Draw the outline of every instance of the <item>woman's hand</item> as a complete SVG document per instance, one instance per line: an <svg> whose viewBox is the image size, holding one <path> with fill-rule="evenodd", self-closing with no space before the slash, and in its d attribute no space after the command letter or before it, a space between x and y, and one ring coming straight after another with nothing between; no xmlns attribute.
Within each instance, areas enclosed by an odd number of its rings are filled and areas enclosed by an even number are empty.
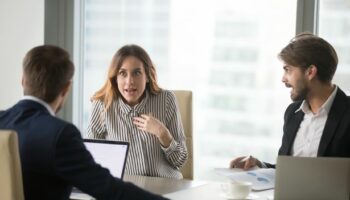
<svg viewBox="0 0 350 200"><path fill-rule="evenodd" d="M164 124L157 119L151 116L152 115L141 114L141 116L139 117L135 117L133 118L133 122L137 127L140 130L147 132L156 136L159 140L163 147L165 147L165 148L169 147L171 142L173 138L169 131Z"/></svg>

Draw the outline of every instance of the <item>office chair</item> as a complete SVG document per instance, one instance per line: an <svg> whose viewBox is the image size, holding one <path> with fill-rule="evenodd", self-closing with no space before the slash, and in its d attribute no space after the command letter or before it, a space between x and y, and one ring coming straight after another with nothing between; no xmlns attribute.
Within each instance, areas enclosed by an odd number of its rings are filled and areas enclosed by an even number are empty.
<svg viewBox="0 0 350 200"><path fill-rule="evenodd" d="M15 131L7 130L0 130L0 200L24 200L24 196L23 187L21 165L19 155L18 140L17 135Z"/></svg>
<svg viewBox="0 0 350 200"><path fill-rule="evenodd" d="M193 179L193 154L192 127L192 91L176 90L173 91L176 97L178 103L182 121L184 129L184 133L186 138L186 144L188 152L188 159L184 166L182 167L181 171L185 179Z"/></svg>

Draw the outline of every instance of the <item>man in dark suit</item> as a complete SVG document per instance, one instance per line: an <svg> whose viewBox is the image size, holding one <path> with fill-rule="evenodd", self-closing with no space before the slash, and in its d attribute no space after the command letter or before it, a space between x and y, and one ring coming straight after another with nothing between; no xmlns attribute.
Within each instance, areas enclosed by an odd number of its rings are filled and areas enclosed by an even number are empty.
<svg viewBox="0 0 350 200"><path fill-rule="evenodd" d="M74 73L74 66L69 57L69 53L58 47L45 45L33 48L26 54L23 64L23 74L22 83L24 91L24 97L15 105L9 109L0 113L0 129L12 129L17 131L19 140L20 155L22 167L25 198L27 200L64 200L69 199L72 187L74 186L98 199L111 199L115 200L140 199L165 199L159 196L154 195L139 188L130 183L126 183L112 176L108 170L102 167L94 161L91 155L84 145L79 131L74 125L59 119L54 116L60 109L63 104L71 85L71 80Z"/></svg>
<svg viewBox="0 0 350 200"><path fill-rule="evenodd" d="M284 122L282 144L279 151L279 155L285 155L309 157L325 156L330 157L350 157L350 98L338 87L332 83L332 78L335 73L338 62L336 51L328 42L321 38L308 33L302 33L294 38L279 54L279 58L283 61L284 74L282 80L286 87L291 88L291 98L294 102L286 110L284 118ZM239 157L231 161L230 167L232 167L248 169L255 166L264 167L275 167L275 165L263 162L251 156L247 157Z"/></svg>

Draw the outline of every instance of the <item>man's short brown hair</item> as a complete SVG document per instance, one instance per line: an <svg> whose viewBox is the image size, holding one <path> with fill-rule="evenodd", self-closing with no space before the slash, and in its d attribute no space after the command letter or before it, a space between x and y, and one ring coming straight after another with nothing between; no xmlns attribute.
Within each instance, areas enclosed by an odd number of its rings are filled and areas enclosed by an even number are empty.
<svg viewBox="0 0 350 200"><path fill-rule="evenodd" d="M331 82L336 70L338 62L337 54L335 50L330 43L323 39L310 33L301 33L291 40L291 41L287 46L282 49L278 56L282 60L287 64L297 67L300 67L304 70L311 66L311 65L315 65L317 69L317 75L318 79L322 82Z"/></svg>
<svg viewBox="0 0 350 200"><path fill-rule="evenodd" d="M23 63L24 89L24 95L31 95L41 99L46 102L49 103L53 102L72 79L74 72L74 66L71 60L69 55L66 51L59 47L51 45L44 45L35 47L28 52L25 57Z"/></svg>

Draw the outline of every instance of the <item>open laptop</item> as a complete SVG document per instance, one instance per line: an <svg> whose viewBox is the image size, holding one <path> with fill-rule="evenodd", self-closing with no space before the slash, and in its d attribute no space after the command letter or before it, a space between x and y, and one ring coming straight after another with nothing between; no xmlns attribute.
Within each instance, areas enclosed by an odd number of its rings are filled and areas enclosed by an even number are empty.
<svg viewBox="0 0 350 200"><path fill-rule="evenodd" d="M88 139L84 139L84 143L86 147L92 155L96 163L100 164L103 167L108 169L113 176L118 178L123 179L126 162L129 148L129 142L114 141L102 140ZM76 188L73 188L70 199L93 199L89 195L85 194Z"/></svg>
<svg viewBox="0 0 350 200"><path fill-rule="evenodd" d="M277 199L289 200L287 199L310 200L315 199L320 200L325 199L350 200L350 158L342 158L320 157L315 158L303 157L279 156L277 160L274 199L279 200Z"/></svg>

